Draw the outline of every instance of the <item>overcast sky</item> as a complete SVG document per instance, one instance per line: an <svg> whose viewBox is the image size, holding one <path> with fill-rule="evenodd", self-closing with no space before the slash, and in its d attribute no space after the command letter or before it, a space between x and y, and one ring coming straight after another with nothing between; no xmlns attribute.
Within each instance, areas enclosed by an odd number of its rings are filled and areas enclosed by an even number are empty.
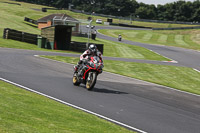
<svg viewBox="0 0 200 133"><path fill-rule="evenodd" d="M179 0L135 0L138 2L142 2L146 4L155 4L155 5L159 4L163 5L167 3L171 3ZM184 0L187 1L195 1L193 0Z"/></svg>

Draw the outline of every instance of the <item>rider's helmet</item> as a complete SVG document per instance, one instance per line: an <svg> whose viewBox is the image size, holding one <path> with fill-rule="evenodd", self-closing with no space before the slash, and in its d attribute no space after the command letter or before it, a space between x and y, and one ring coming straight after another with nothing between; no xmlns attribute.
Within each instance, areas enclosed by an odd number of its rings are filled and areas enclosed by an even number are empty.
<svg viewBox="0 0 200 133"><path fill-rule="evenodd" d="M92 44L89 46L89 50L93 53L96 53L97 52L97 48L96 45Z"/></svg>

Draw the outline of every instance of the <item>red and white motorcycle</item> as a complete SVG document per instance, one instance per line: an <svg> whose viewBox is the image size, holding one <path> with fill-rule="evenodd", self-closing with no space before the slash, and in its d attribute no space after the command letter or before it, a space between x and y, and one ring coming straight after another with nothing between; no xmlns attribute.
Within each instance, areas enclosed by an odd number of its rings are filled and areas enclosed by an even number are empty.
<svg viewBox="0 0 200 133"><path fill-rule="evenodd" d="M75 86L79 86L81 83L85 84L87 89L90 90L92 90L96 83L97 78L98 74L102 73L102 70L104 66L102 60L97 56L95 56L91 57L93 56L89 57L88 59L83 61L82 67L79 68L79 70L75 71L73 75L73 83Z"/></svg>

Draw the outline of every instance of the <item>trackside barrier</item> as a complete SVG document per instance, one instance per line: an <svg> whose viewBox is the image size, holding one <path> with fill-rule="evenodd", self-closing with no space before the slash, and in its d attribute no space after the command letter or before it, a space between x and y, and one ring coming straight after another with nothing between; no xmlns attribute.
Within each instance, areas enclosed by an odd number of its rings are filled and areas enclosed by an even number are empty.
<svg viewBox="0 0 200 133"><path fill-rule="evenodd" d="M84 43L82 42L78 42L72 41L70 45L70 46L69 50L81 52L84 52L87 48L88 50L88 48L91 44ZM103 54L103 46L105 45L101 44L95 44L100 52ZM92 44L94 44L93 42Z"/></svg>
<svg viewBox="0 0 200 133"><path fill-rule="evenodd" d="M140 26L132 25L120 23L119 24L117 23L110 23L110 25L117 26L127 27L134 28L143 28L152 29L152 27L148 27Z"/></svg>
<svg viewBox="0 0 200 133"><path fill-rule="evenodd" d="M24 21L37 25L38 25L37 21L27 17L26 18L25 16Z"/></svg>
<svg viewBox="0 0 200 133"><path fill-rule="evenodd" d="M152 28L152 30L177 30L190 29L200 29L200 26L196 26L194 27L182 27L168 28Z"/></svg>
<svg viewBox="0 0 200 133"><path fill-rule="evenodd" d="M5 28L3 34L3 38L6 39L10 39L20 41L29 43L37 45L37 36L39 35L33 34L32 34L24 32L11 29L7 28Z"/></svg>
<svg viewBox="0 0 200 133"><path fill-rule="evenodd" d="M39 36L39 35L27 33L25 32L15 30L7 28L5 28L3 34L3 38L5 39L9 39L25 42L33 44L38 45L39 49L40 48L52 49L53 51L55 43L47 41L48 40L44 37ZM85 51L87 48L88 50L88 48L90 44L85 43L81 42L77 42L73 41L70 44L70 45L68 49L69 50L81 52ZM103 55L103 44L95 44L99 50Z"/></svg>

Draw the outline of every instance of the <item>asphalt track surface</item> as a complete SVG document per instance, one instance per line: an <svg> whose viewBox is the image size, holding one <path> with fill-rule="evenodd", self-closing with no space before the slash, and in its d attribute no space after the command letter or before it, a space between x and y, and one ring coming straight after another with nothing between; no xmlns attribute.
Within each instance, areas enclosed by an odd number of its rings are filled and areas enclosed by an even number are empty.
<svg viewBox="0 0 200 133"><path fill-rule="evenodd" d="M146 82L131 78L105 72L100 75L93 91L87 91L83 85L79 86L80 87L73 86L72 82L73 66L69 64L58 62L37 57L33 55L57 55L78 57L80 55L36 51L11 49L7 48L0 48L0 77L42 93L83 108L120 122L149 133L199 133L200 129L200 96L178 91L174 89ZM149 61L149 63L153 63L185 66L195 68L199 70L199 62L200 53L196 51L172 47L156 46L130 42L130 44L134 44L146 47L148 47L158 53L177 61L179 63L172 63ZM127 61L145 62L147 61L127 59L104 57L104 59L126 60ZM97 34L99 38L104 38L105 36ZM106 38L109 39L115 41L115 38ZM129 43L128 41L124 41L125 43Z"/></svg>

